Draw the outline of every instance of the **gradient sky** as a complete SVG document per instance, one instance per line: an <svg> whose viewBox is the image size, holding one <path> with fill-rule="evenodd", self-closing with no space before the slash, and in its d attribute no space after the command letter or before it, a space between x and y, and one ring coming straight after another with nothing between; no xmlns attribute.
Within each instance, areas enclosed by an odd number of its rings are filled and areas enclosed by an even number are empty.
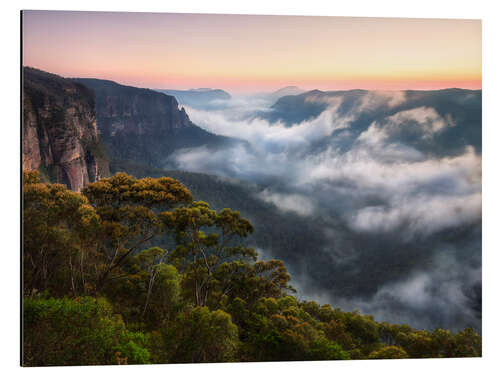
<svg viewBox="0 0 500 375"><path fill-rule="evenodd" d="M203 87L223 88L231 92L271 91L287 85L296 85L302 88L327 90L357 88L387 90L400 89L481 88L481 20L471 20L372 18L226 15L150 13L75 12L49 11L25 11L23 19L23 64L68 77L90 77L108 79L124 84L141 87L185 89Z"/></svg>

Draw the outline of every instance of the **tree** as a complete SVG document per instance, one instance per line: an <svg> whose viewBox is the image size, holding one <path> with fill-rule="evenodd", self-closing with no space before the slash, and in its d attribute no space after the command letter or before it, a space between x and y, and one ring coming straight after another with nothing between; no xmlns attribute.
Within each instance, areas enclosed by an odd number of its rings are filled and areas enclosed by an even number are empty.
<svg viewBox="0 0 500 375"><path fill-rule="evenodd" d="M292 295L277 299L271 298L261 298L250 312L243 314L249 318L246 326L248 330L243 351L247 360L257 361L324 360L349 359L348 354L335 342L328 339L321 328L321 324L301 308L297 300Z"/></svg>
<svg viewBox="0 0 500 375"><path fill-rule="evenodd" d="M341 319L336 320L332 320L328 323L323 323L323 329L328 339L336 342L341 345L344 350L348 351L355 350L356 346L353 339L351 335L348 331L344 323Z"/></svg>
<svg viewBox="0 0 500 375"><path fill-rule="evenodd" d="M372 316L368 315L362 315L357 311L345 314L345 324L352 337L356 341L356 346L360 348L363 354L367 355L368 354L380 346L379 325L374 321Z"/></svg>
<svg viewBox="0 0 500 375"><path fill-rule="evenodd" d="M100 180L85 187L82 192L95 209L101 220L98 233L96 237L96 248L101 257L101 265L96 268L96 293L100 291L110 275L120 267L128 257L159 234L163 232L164 226L160 218L166 211L178 205L188 203L192 200L192 196L188 189L178 181L167 177L138 179L123 173L118 173L112 177Z"/></svg>
<svg viewBox="0 0 500 375"><path fill-rule="evenodd" d="M437 328L432 331L431 335L432 343L432 357L438 358L443 357L441 358L451 357L453 356L453 352L455 345L455 339L452 333L448 330Z"/></svg>
<svg viewBox="0 0 500 375"><path fill-rule="evenodd" d="M397 342L408 354L412 358L431 358L436 356L433 349L433 341L431 336L428 331L422 330L412 330L408 332L401 331L397 334L396 338Z"/></svg>
<svg viewBox="0 0 500 375"><path fill-rule="evenodd" d="M150 299L154 284L155 280L160 272L162 266L166 260L167 256L167 251L158 247L154 247L149 249L141 251L135 258L141 265L144 270L145 268L149 277L146 297L143 310L141 316L144 317Z"/></svg>
<svg viewBox="0 0 500 375"><path fill-rule="evenodd" d="M124 274L120 277L110 278L102 290L102 294L106 296L120 312L127 324L132 327L143 330L157 329L171 319L182 307L182 302L180 298L181 282L181 276L173 265L162 263L152 263L154 258L161 257L160 253L154 255L157 251L166 252L164 249L152 248L140 252L124 264L121 271Z"/></svg>
<svg viewBox="0 0 500 375"><path fill-rule="evenodd" d="M184 276L184 289L193 296L195 304L199 306L205 306L210 295L217 281L214 275L218 267L226 261L249 260L256 261L257 255L255 250L241 245L238 240L246 236L254 230L249 221L241 217L239 213L228 209L224 209L217 213L215 210L211 210L208 204L204 202L194 202L190 206L177 208L170 212L165 212L161 215L163 222L170 231L175 234L177 245L170 258Z"/></svg>
<svg viewBox="0 0 500 375"><path fill-rule="evenodd" d="M98 365L113 364L142 364L149 363L149 353L146 347L148 339L147 335L127 331L120 316L113 314L112 306L103 298L96 299L89 297L85 297L74 299L34 298L30 297L24 299L24 332L23 365L28 366Z"/></svg>
<svg viewBox="0 0 500 375"><path fill-rule="evenodd" d="M482 356L481 337L469 327L455 334L443 329L429 331L413 329L409 326L375 322L372 316L343 311L311 301L299 301L287 293L294 292L285 266L280 260L257 261L257 252L245 245L245 239L253 230L252 225L237 212L226 209L217 212L203 202L192 202L191 194L183 185L171 179L138 179L122 174L91 184L84 189L84 194L72 192L62 185L41 183L37 172L27 171L23 173L24 259L24 365L50 365L200 362L290 360L318 360L378 358L408 358ZM171 251L150 245L151 241L158 241Z"/></svg>
<svg viewBox="0 0 500 375"><path fill-rule="evenodd" d="M225 262L221 264L214 270L213 275L215 281L211 296L207 302L211 307L216 308L223 307L224 303L235 298L241 298L250 306L257 302L261 297L268 297L279 298L285 296L287 292L296 292L289 284L290 277L283 263L278 260L272 259L268 261L259 261L252 263L245 261L237 261Z"/></svg>
<svg viewBox="0 0 500 375"><path fill-rule="evenodd" d="M402 359L409 358L407 353L401 348L397 346L385 346L377 350L372 352L368 357L368 359Z"/></svg>
<svg viewBox="0 0 500 375"><path fill-rule="evenodd" d="M169 362L180 363L221 362L234 361L236 350L238 343L238 328L233 323L230 315L221 310L211 311L206 307L195 307L192 309L179 313L174 322L166 328L163 334L164 340L164 349L169 353Z"/></svg>
<svg viewBox="0 0 500 375"><path fill-rule="evenodd" d="M455 348L452 356L459 357L482 357L482 338L471 328L469 327L459 332L455 336Z"/></svg>
<svg viewBox="0 0 500 375"><path fill-rule="evenodd" d="M85 291L87 287L87 282L86 278L89 253L89 238L92 238L100 223L98 215L85 197L78 193L68 190L65 185L40 183L38 172L34 171L24 171L23 176L23 211L24 293L29 293L49 289L55 295L63 295L69 293L76 295Z"/></svg>

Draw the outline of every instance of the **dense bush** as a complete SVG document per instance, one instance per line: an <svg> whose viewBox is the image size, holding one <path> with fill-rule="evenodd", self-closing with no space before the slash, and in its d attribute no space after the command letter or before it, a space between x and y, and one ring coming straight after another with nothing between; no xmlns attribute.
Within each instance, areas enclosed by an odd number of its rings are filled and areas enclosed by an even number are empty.
<svg viewBox="0 0 500 375"><path fill-rule="evenodd" d="M103 298L82 297L74 299L64 298L60 299L33 297L24 298L24 344L23 363L27 366L99 365L110 364L142 364L149 363L149 353L146 347L148 339L147 334L128 332L121 317L113 313L111 305Z"/></svg>
<svg viewBox="0 0 500 375"><path fill-rule="evenodd" d="M231 316L222 310L211 311L206 307L195 307L179 314L167 327L163 333L165 347L165 351L170 353L169 356L170 362L178 363L201 362L218 362L233 361L236 359L235 355L238 342L238 327L232 323Z"/></svg>

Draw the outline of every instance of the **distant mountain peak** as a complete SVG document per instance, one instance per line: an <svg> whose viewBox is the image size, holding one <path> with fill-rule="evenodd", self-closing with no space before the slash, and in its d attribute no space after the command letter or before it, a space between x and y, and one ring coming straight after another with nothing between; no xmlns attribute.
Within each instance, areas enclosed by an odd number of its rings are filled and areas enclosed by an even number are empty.
<svg viewBox="0 0 500 375"><path fill-rule="evenodd" d="M209 104L214 101L222 101L231 99L231 95L225 91L221 89L203 88L198 88L194 89L185 90L163 89L156 89L155 91L165 94L169 95L174 96L181 105L187 105L195 108L204 106Z"/></svg>
<svg viewBox="0 0 500 375"><path fill-rule="evenodd" d="M271 96L275 98L292 95L298 95L303 93L306 91L296 86L291 85L279 89L271 93Z"/></svg>
<svg viewBox="0 0 500 375"><path fill-rule="evenodd" d="M293 85L288 85L290 86L286 86L276 91L287 90L294 89L298 90L302 90L297 86Z"/></svg>

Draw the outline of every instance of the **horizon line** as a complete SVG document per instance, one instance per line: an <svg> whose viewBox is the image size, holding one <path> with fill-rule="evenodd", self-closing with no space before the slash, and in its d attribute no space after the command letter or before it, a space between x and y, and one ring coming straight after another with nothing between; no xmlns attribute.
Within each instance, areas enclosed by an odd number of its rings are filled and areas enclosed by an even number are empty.
<svg viewBox="0 0 500 375"><path fill-rule="evenodd" d="M194 91L202 89L217 90L222 90L232 95L234 92L250 94L271 94L284 88L293 87L304 91L296 95L300 95L305 93L314 91L327 92L350 91L380 91L387 92L410 91L438 91L458 89L459 90L478 91L482 91L482 78L481 81L481 85L479 88L475 88L455 86L445 86L437 88L403 88L399 89L385 88L379 89L375 88L353 87L325 89L314 88L306 89L302 88L300 85L292 84L287 84L276 86L272 89L238 90L232 89L222 86L210 86L203 85L186 88L175 86L165 87L145 86L124 82L125 81L109 78L100 78L97 76L71 76L48 71L37 67L21 64L22 68L34 69L46 73L56 75L65 79L93 79L112 82L118 85L132 87L140 89L147 89L158 92L158 90Z"/></svg>

